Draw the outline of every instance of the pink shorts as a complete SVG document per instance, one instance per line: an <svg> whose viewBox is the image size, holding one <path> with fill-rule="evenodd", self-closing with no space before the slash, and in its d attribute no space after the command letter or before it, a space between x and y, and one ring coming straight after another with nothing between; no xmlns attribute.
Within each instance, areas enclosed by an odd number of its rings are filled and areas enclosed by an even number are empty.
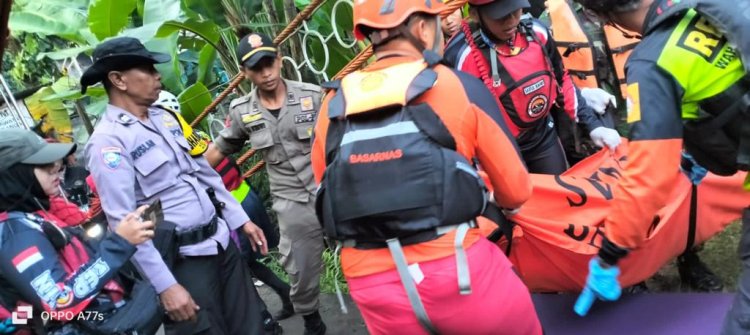
<svg viewBox="0 0 750 335"><path fill-rule="evenodd" d="M440 334L542 334L542 329L527 289L512 269L512 265L499 248L483 238L466 250L469 263L472 293L468 295L460 295L458 287L455 255L417 264L424 278L417 286L420 296L430 319ZM427 334L416 318L396 269L386 272L355 278L347 278L352 298L357 304L370 334Z"/></svg>

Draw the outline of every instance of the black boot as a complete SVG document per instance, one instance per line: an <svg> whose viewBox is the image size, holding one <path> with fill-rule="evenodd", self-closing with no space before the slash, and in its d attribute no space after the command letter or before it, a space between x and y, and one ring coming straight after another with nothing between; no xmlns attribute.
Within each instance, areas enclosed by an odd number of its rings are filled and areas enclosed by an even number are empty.
<svg viewBox="0 0 750 335"><path fill-rule="evenodd" d="M279 292L279 296L282 301L282 309L278 311L273 315L276 320L283 320L289 318L295 314L294 308L289 296L289 290L284 290L286 291Z"/></svg>
<svg viewBox="0 0 750 335"><path fill-rule="evenodd" d="M294 315L295 314L292 303L290 302L283 302L282 309L281 309L274 314L274 318L277 320L283 320L288 318Z"/></svg>
<svg viewBox="0 0 750 335"><path fill-rule="evenodd" d="M265 310L261 313L263 313L264 333L267 335L279 335L283 334L283 330L281 326L278 321L273 318L267 310Z"/></svg>
<svg viewBox="0 0 750 335"><path fill-rule="evenodd" d="M645 281L644 281L623 289L623 294L639 294L648 293L650 292L648 286L647 286Z"/></svg>
<svg viewBox="0 0 750 335"><path fill-rule="evenodd" d="M693 290L699 292L721 292L724 286L720 278L709 269L706 264L702 262L694 250L690 250L678 257L677 262L678 271L683 285L683 287L688 287Z"/></svg>
<svg viewBox="0 0 750 335"><path fill-rule="evenodd" d="M318 311L316 311L310 314L303 315L304 323L305 328L304 335L324 335L326 332L326 326L323 321Z"/></svg>

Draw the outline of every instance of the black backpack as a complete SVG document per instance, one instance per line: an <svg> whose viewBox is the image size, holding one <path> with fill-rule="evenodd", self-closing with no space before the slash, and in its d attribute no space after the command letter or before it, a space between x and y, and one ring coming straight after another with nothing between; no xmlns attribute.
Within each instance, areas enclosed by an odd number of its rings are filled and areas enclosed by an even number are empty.
<svg viewBox="0 0 750 335"><path fill-rule="evenodd" d="M387 239L397 238L405 245L432 240L440 235L436 228L471 222L484 211L487 201L485 185L472 163L457 152L454 138L431 107L427 103L413 104L414 100L432 87L438 78L431 62L404 63L402 68L390 68L379 71L355 73L355 77L326 85L338 90L328 105L330 122L326 143L326 170L318 194L316 205L319 218L328 237L338 241L354 240L358 248L384 247ZM362 77L361 83L367 82L367 76L399 77L401 88L387 88L389 81L382 82L383 86L355 99L368 99L367 107L347 106L347 81L359 84L357 76ZM405 92L394 100L392 92Z"/></svg>

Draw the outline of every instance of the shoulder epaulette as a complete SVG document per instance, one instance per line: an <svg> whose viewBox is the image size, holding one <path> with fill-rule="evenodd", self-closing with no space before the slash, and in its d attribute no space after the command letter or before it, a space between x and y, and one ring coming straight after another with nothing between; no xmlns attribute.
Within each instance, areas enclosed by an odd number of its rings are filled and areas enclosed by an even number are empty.
<svg viewBox="0 0 750 335"><path fill-rule="evenodd" d="M301 90L308 91L317 92L321 92L321 87L317 85L309 83L293 81L292 83L298 88Z"/></svg>
<svg viewBox="0 0 750 335"><path fill-rule="evenodd" d="M249 102L251 98L251 94L249 94L235 99L230 102L230 108L234 108L236 106Z"/></svg>

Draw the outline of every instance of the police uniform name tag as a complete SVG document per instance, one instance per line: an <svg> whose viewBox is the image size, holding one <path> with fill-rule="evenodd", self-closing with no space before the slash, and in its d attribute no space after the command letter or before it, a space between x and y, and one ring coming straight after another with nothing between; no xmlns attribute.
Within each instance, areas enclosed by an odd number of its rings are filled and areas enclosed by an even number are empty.
<svg viewBox="0 0 750 335"><path fill-rule="evenodd" d="M149 139L143 143L137 146L136 149L130 152L131 157L134 161L138 159L144 155L146 153L156 146L155 142L154 141Z"/></svg>
<svg viewBox="0 0 750 335"><path fill-rule="evenodd" d="M260 123L253 125L250 127L250 131L253 132L261 130L266 128L266 123Z"/></svg>
<svg viewBox="0 0 750 335"><path fill-rule="evenodd" d="M313 112L309 112L307 113L302 113L295 115L295 121L294 119L295 124L306 123L313 122L314 120L314 114Z"/></svg>
<svg viewBox="0 0 750 335"><path fill-rule="evenodd" d="M241 117L241 121L246 124L251 122L256 121L262 118L262 114L258 113L254 114L242 114Z"/></svg>

